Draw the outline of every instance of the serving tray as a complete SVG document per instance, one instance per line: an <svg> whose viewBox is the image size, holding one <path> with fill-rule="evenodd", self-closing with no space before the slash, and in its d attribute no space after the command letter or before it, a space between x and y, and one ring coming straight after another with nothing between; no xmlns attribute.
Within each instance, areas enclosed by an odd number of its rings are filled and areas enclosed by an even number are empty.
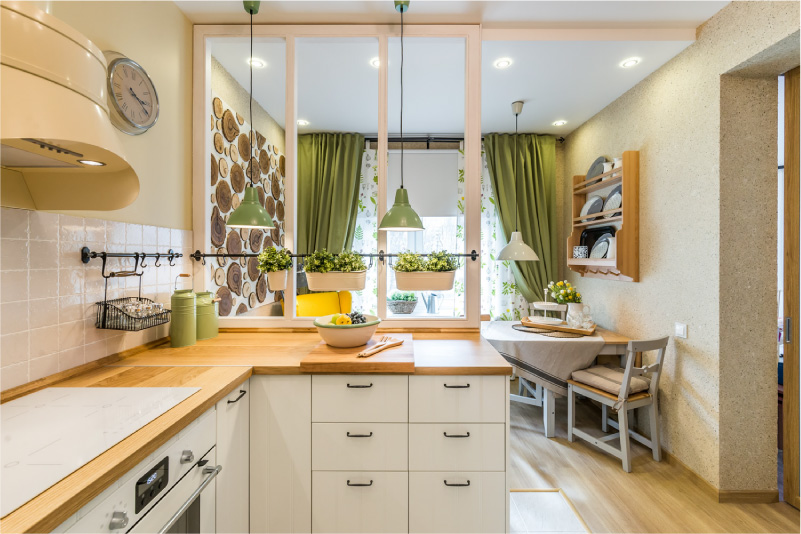
<svg viewBox="0 0 801 534"><path fill-rule="evenodd" d="M559 323L539 322L536 317L526 317L521 320L521 322L524 326L562 332L572 333L587 336L594 334L596 327L593 323L592 329L584 329L570 328L563 322Z"/></svg>

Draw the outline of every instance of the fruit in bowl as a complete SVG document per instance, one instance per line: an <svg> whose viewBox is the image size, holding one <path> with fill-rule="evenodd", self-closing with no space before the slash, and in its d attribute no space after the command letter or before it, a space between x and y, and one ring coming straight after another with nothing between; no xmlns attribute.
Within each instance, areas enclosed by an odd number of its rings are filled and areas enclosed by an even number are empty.
<svg viewBox="0 0 801 534"><path fill-rule="evenodd" d="M364 315L358 312L348 314L333 314L320 317L315 320L314 324L323 340L330 346L342 348L358 347L366 344L375 333L378 325L381 321L376 315Z"/></svg>

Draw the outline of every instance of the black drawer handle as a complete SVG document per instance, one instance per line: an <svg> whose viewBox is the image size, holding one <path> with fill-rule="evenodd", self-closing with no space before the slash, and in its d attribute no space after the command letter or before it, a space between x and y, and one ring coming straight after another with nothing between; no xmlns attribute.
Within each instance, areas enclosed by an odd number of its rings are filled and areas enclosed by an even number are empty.
<svg viewBox="0 0 801 534"><path fill-rule="evenodd" d="M452 385L444 384L444 387L447 388L454 388L458 389L465 388L469 388L470 386L469 382L465 385Z"/></svg>
<svg viewBox="0 0 801 534"><path fill-rule="evenodd" d="M229 399L227 402L228 404L232 404L237 402L243 398L246 394L247 392L244 390L240 390L239 394L236 399L232 400Z"/></svg>
<svg viewBox="0 0 801 534"><path fill-rule="evenodd" d="M370 385L366 385L352 384L348 383L347 386L349 388L369 388L373 387L373 383L368 384Z"/></svg>
<svg viewBox="0 0 801 534"><path fill-rule="evenodd" d="M347 480L347 485L351 487L368 487L373 485L373 479L372 481L371 479L369 483L353 483L352 484L350 480Z"/></svg>
<svg viewBox="0 0 801 534"><path fill-rule="evenodd" d="M450 483L449 484L447 480L444 480L444 482L445 486L452 487L466 487L470 486L470 482L468 479L466 483Z"/></svg>
<svg viewBox="0 0 801 534"><path fill-rule="evenodd" d="M368 433L370 434L351 434L350 432L346 432L347 437L356 438L368 438L373 436L373 432L372 431Z"/></svg>
<svg viewBox="0 0 801 534"><path fill-rule="evenodd" d="M466 434L452 434L450 436L447 432L443 432L444 436L447 438L466 438L470 437L470 432L466 432Z"/></svg>

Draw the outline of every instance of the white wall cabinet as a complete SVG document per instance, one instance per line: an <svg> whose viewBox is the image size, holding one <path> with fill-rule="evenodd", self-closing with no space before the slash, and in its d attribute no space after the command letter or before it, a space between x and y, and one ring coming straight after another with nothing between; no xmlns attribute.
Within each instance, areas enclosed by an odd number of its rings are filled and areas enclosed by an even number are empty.
<svg viewBox="0 0 801 534"><path fill-rule="evenodd" d="M249 380L245 382L216 404L217 443L217 459L223 468L216 480L216 533L246 533L250 531L249 518L249 488L250 470L249 459L250 437L250 391Z"/></svg>
<svg viewBox="0 0 801 534"><path fill-rule="evenodd" d="M250 492L250 532L265 533L311 533L311 500L312 496L311 465L311 376L293 375L275 375L271 376L255 376L251 377Z"/></svg>

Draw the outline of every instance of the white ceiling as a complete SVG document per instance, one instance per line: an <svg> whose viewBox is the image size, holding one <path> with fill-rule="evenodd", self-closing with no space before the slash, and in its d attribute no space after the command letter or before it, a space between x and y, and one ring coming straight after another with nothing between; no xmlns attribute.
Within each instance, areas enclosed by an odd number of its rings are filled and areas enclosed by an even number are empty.
<svg viewBox="0 0 801 534"><path fill-rule="evenodd" d="M515 99L527 102L520 117L520 131L543 133L568 134L688 46L692 41L566 41L485 41L482 45L482 132L514 131L514 119L510 105ZM378 70L370 66L370 60L378 55L378 43L376 39L297 39L297 117L311 122L298 131L352 131L375 135L378 121ZM590 28L630 27L637 28L694 28L729 2L600 2L509 2L413 1L411 12L422 16L417 22L442 22L437 18L445 13L451 22L491 22L500 28L513 20L515 27L533 26L577 28L586 21ZM409 135L463 135L464 126L464 41L454 39L406 38L404 50L404 134ZM397 22L391 1L294 1L263 2L259 17L270 15L269 22ZM254 70L254 98L284 127L285 46L281 40L257 38L253 55L267 61L267 67ZM249 46L247 39L216 40L211 46L212 53L244 88L249 86L248 64ZM195 22L244 22L247 18L239 1L176 2ZM389 131L391 136L399 133L399 39L389 39ZM641 64L629 69L619 68L620 60L634 56L642 58ZM491 66L498 57L510 57L515 63L503 71ZM564 127L551 126L557 118L569 121Z"/></svg>
<svg viewBox="0 0 801 534"><path fill-rule="evenodd" d="M503 0L478 1L462 0L412 0L404 21L411 24L424 23L471 24L482 23L486 27L573 28L696 28L730 2L726 1L525 1ZM261 24L333 24L398 23L398 14L394 11L392 0L291 0L271 1L264 0L254 22ZM240 0L214 1L186 1L176 0L176 4L194 24L212 24L245 23L249 20Z"/></svg>

